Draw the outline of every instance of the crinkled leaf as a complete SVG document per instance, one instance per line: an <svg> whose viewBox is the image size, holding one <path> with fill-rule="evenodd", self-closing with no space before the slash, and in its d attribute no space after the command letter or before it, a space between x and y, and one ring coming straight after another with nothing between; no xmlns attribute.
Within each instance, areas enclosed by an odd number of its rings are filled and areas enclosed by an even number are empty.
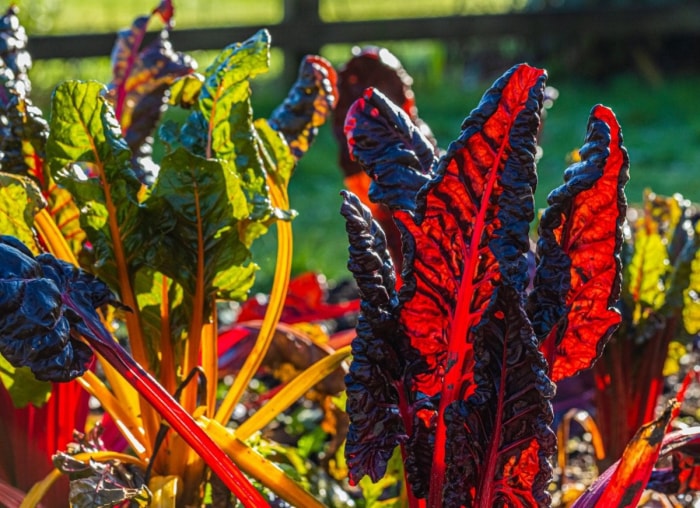
<svg viewBox="0 0 700 508"><path fill-rule="evenodd" d="M237 300L243 299L253 283L256 266L251 260L251 254L240 238L239 225L249 216L250 210L240 180L231 163L219 160L208 160L194 155L181 148L163 158L159 176L145 205L155 230L153 247L148 254L149 265L155 268L181 285L187 294L194 296L197 284L203 285L205 295Z"/></svg>
<svg viewBox="0 0 700 508"><path fill-rule="evenodd" d="M683 320L686 331L690 334L695 334L700 333L700 220L695 226L695 234L692 240L688 242L687 250L687 254L681 253L682 258L687 257L692 259L689 264L689 274L688 285L683 294L684 301L683 308Z"/></svg>
<svg viewBox="0 0 700 508"><path fill-rule="evenodd" d="M193 72L196 65L190 56L173 50L168 37L172 24L173 7L171 0L163 0L151 15L137 18L129 29L120 31L111 56L113 69L113 79L109 87L108 96L113 103L127 143L132 151L141 155L150 155L150 148L151 135L161 116L168 99L166 93L171 84L179 77ZM166 27L154 41L142 48L143 42L149 22L157 15L166 23ZM154 175L144 175L143 178L149 181Z"/></svg>
<svg viewBox="0 0 700 508"><path fill-rule="evenodd" d="M276 130L282 133L297 161L305 154L314 140L320 126L324 124L337 102L336 73L330 63L322 57L308 54L301 62L297 80L293 85L287 97L272 113L269 119L269 124Z"/></svg>
<svg viewBox="0 0 700 508"><path fill-rule="evenodd" d="M29 178L0 173L0 230L4 234L16 237L34 253L38 255L39 251L32 228L35 214L46 205L40 191Z"/></svg>
<svg viewBox="0 0 700 508"><path fill-rule="evenodd" d="M405 440L406 430L399 411L400 398L402 394L399 362L397 351L405 348L406 339L398 330L398 298L392 261L386 250L386 242L383 232L373 220L367 208L352 194L344 192L344 200L341 211L346 220L346 228L350 245L348 267L356 279L361 297L361 311L357 327L357 336L352 343L352 362L346 379L347 409L350 419L345 452L351 482L356 483L367 474L375 483L385 474L388 462L396 446Z"/></svg>
<svg viewBox="0 0 700 508"><path fill-rule="evenodd" d="M185 109L189 109L196 105L201 90L204 82L204 76L198 73L192 73L181 77L175 80L170 87L169 104L179 106Z"/></svg>
<svg viewBox="0 0 700 508"><path fill-rule="evenodd" d="M259 119L255 121L254 125L262 144L261 156L264 162L264 166L269 174L282 188L286 188L289 182L297 162L289 147L282 133L275 129L264 119Z"/></svg>
<svg viewBox="0 0 700 508"><path fill-rule="evenodd" d="M406 445L406 467L414 494L422 498L429 493L429 504L452 506L468 505L491 506L503 503L547 505L549 498L546 488L552 471L546 459L555 445L550 428L552 387L522 304L527 283L528 229L534 214L533 202L535 142L544 89L545 72L525 65L516 66L498 80L463 124L463 131L438 164L434 178L419 192L414 209L394 209L394 216L404 230L404 284L400 293L399 333L407 334L408 344L398 335L381 338L415 352L398 371L407 373L402 382L408 394L403 417L410 434ZM376 197L389 205L394 198L378 192ZM393 173L374 174L379 183ZM408 198L416 191L408 185ZM458 483L466 488L451 488Z"/></svg>
<svg viewBox="0 0 700 508"><path fill-rule="evenodd" d="M74 253L78 253L81 249L85 236L79 221L79 211L69 192L57 186L45 161L45 148L49 132L49 127L40 110L27 98L15 94L10 100L3 114L4 120L0 128L0 152L2 156L0 163L1 171L30 176L38 183L48 203L47 209Z"/></svg>
<svg viewBox="0 0 700 508"><path fill-rule="evenodd" d="M28 39L24 28L21 24L17 15L19 11L15 5L11 5L0 19L0 58L2 62L0 69L0 108L4 107L10 100L12 95L27 96L31 90L31 85L28 74L32 64L31 56L27 50Z"/></svg>
<svg viewBox="0 0 700 508"><path fill-rule="evenodd" d="M51 131L46 148L52 174L60 184L69 190L81 210L80 221L93 247L93 265L98 275L112 287L118 288L117 262L127 266L137 264L139 252L145 247L148 234L142 234L139 220L140 214L138 194L142 186L131 167L131 153L122 137L112 109L102 95L104 90L100 83L68 81L58 86L54 93L52 104Z"/></svg>
<svg viewBox="0 0 700 508"><path fill-rule="evenodd" d="M650 311L658 311L666 302L666 295L669 274L671 270L670 248L676 228L682 217L682 211L676 199L659 197L647 190L644 194L643 208L638 211L637 219L631 223L632 245L633 252L630 261L626 264L623 280L625 294L633 311L632 319L635 324L647 317Z"/></svg>
<svg viewBox="0 0 700 508"><path fill-rule="evenodd" d="M151 501L151 493L145 484L135 485L136 480L144 481L139 475L134 475L133 467L116 462L99 462L91 459L87 464L73 458L65 452L59 452L53 458L54 464L57 469L69 476L70 480L70 499L71 506L78 508L109 507L116 506L128 501L135 506L148 506Z"/></svg>
<svg viewBox="0 0 700 508"><path fill-rule="evenodd" d="M635 436L627 445L621 459L602 474L574 504L572 508L583 508L603 506L630 507L636 507L639 500L651 476L652 470L659 456L667 428L673 416L674 408L673 404L669 404L663 414L653 421L641 427Z"/></svg>
<svg viewBox="0 0 700 508"><path fill-rule="evenodd" d="M433 147L429 141L415 125L407 114L376 89L368 89L362 98L358 99L349 110L345 126L348 147L351 157L359 162L366 170L372 181L369 191L369 200L380 201L391 208L415 209L415 194L430 178L437 162Z"/></svg>
<svg viewBox="0 0 700 508"><path fill-rule="evenodd" d="M88 346L71 336L71 328L78 326L79 317L63 305L64 298L75 299L89 311L106 303L115 302L106 285L91 275L47 254L41 254L35 258L31 252L14 237L3 236L0 240L0 313L0 353L15 366L28 366L39 380L66 381L82 374L92 357L92 352Z"/></svg>
<svg viewBox="0 0 700 508"><path fill-rule="evenodd" d="M205 71L203 83L197 97L197 109L190 114L182 128L178 130L174 124L168 123L161 127L160 133L165 143L173 149L181 145L194 154L208 158L214 157L235 163L236 170L240 176L248 201L252 206L251 220L258 221L270 218L271 210L263 163L259 149L259 141L253 122L253 114L250 99L251 92L249 80L269 69L270 35L264 29L242 43L236 43L225 48Z"/></svg>
<svg viewBox="0 0 700 508"><path fill-rule="evenodd" d="M413 80L408 74L397 57L385 48L370 46L361 49L353 48L353 57L341 67L338 73L338 103L333 115L333 131L339 146L339 163L346 177L362 172L362 165L350 155L344 126L348 111L352 104L364 94L366 89L371 87L379 91L391 102L403 110L432 145L437 146L429 127L418 116L414 93L411 87ZM363 195L359 195L367 206Z"/></svg>
<svg viewBox="0 0 700 508"><path fill-rule="evenodd" d="M556 382L591 366L600 355L605 344L622 319L615 306L621 291L621 263L622 231L626 210L624 187L629 178L629 162L618 123L611 110L600 105L593 108L590 116L586 141L580 152L582 161L569 167L564 175L565 183L548 195L549 206L540 220L537 252L539 260L529 303L531 319L542 349L549 362L552 379Z"/></svg>
<svg viewBox="0 0 700 508"><path fill-rule="evenodd" d="M29 404L39 407L43 406L47 401L51 394L52 386L50 382L37 380L29 367L15 367L0 354L0 381L4 386L11 398L14 406L21 409Z"/></svg>

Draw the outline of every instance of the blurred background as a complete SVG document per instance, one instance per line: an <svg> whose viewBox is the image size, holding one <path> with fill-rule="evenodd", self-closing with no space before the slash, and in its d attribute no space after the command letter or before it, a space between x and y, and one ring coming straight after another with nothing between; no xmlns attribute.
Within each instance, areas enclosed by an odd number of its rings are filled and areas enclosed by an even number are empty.
<svg viewBox="0 0 700 508"><path fill-rule="evenodd" d="M224 46L251 36L259 27L268 27L273 37L272 71L254 82L253 106L258 117L266 116L285 96L302 55L317 52L339 67L350 58L352 46L383 45L396 55L412 77L420 117L429 124L442 148L459 135L461 123L491 82L514 64L523 61L548 69L549 83L559 94L547 114L541 141L543 154L538 166L537 207L545 207L547 193L562 182L561 176L584 137L589 110L598 102L613 108L620 120L631 161L631 180L626 189L630 202L640 202L645 188L667 195L679 192L692 201L700 201L700 60L700 2L683 0L403 0L397 3L371 0L174 0L176 25L171 35L174 49L191 54L204 69ZM33 101L48 113L51 89L63 79L95 79L106 84L112 78L109 57L116 30L128 27L134 18L156 7L140 0L105 1L61 0L23 0L15 3L27 32L34 65L31 73ZM337 145L326 125L314 146L300 164L290 187L292 206L300 213L295 222L294 272L313 270L324 272L332 280L346 277L347 246L343 222L338 212L343 181L337 160ZM273 272L275 235L266 235L256 247L260 289L264 290Z"/></svg>

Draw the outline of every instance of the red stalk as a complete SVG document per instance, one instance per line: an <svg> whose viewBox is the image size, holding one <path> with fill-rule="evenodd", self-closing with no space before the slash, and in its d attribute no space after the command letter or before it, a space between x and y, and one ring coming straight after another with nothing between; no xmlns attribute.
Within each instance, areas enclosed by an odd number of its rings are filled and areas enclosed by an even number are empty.
<svg viewBox="0 0 700 508"><path fill-rule="evenodd" d="M264 499L227 455L221 450L211 438L170 394L149 374L97 323L84 314L81 308L72 301L68 295L64 295L64 304L82 317L86 328L81 330L89 345L116 369L161 415L166 421L202 458L212 470L241 501L246 507L255 508L268 505Z"/></svg>

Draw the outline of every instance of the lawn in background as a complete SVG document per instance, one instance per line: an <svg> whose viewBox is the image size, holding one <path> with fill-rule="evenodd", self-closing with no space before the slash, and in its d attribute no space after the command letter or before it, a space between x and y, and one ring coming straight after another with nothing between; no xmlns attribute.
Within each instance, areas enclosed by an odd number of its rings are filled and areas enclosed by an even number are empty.
<svg viewBox="0 0 700 508"><path fill-rule="evenodd" d="M613 108L620 120L631 161L631 179L627 187L628 200L640 202L644 188L651 188L661 194L683 193L685 197L700 202L700 104L696 99L700 76L667 76L662 83L652 84L636 75L613 75L600 82L578 80L576 76L550 75L549 84L559 89L559 97L547 114L542 140L543 156L538 165L539 179L535 206L545 207L547 193L561 183L567 155L583 142L589 110L598 102ZM308 155L302 160L290 186L291 204L300 214L294 222L295 237L293 269L295 273L309 270L324 272L332 281L346 278L347 243L343 221L339 214L342 179L337 163L337 144L325 126ZM414 88L421 117L431 126L441 146L445 147L459 135L461 123L496 76L485 76L475 71L469 62L455 62L441 43L425 41L387 44L399 57L415 80ZM53 86L65 78L110 80L110 66L107 58L71 61L36 61L32 73L34 101L48 113L48 97ZM272 57L272 69L269 75L258 78L254 84L253 102L257 116L267 116L287 92L280 80L283 58L280 50L274 49ZM276 239L273 231L255 245L256 260L261 266L258 289L268 289L274 272ZM234 2L246 6L237 16L258 16L253 21L272 22L281 16L281 0ZM178 26L189 26L193 19L188 10L197 9L211 13L223 9L223 0L176 0ZM322 53L338 66L350 56L350 45L326 47ZM127 14L118 26L123 26L144 9L145 3L128 0L120 4L119 11ZM192 53L203 69L209 64L216 52L209 51ZM320 7L338 9L351 1L323 0ZM357 2L353 16L366 16L364 4ZM83 18L93 8L81 2ZM502 72L517 62L504 59ZM88 28L104 29L97 21ZM452 6L460 4L451 0L440 0ZM51 4L50 0L44 0L38 4ZM197 21L200 26L208 23Z"/></svg>

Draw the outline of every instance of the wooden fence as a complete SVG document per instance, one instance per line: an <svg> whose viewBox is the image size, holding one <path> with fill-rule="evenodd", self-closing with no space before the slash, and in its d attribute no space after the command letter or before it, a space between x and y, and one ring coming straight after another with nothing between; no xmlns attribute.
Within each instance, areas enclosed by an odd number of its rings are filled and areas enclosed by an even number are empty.
<svg viewBox="0 0 700 508"><path fill-rule="evenodd" d="M291 62L296 62L305 54L318 52L324 45L336 43L356 43L404 40L437 39L448 41L465 41L506 36L519 37L531 42L554 36L564 37L574 43L584 37L615 41L656 36L700 35L700 2L691 1L666 5L577 10L554 10L487 15L459 15L432 18L325 22L319 18L318 0L284 0L285 15L281 23L268 26L275 47L283 49ZM92 57L109 55L115 40L115 34L98 34L36 36L30 38L29 49L35 59ZM170 35L175 48L180 51L222 48L233 42L245 40L262 26L232 26L223 28L175 29Z"/></svg>

